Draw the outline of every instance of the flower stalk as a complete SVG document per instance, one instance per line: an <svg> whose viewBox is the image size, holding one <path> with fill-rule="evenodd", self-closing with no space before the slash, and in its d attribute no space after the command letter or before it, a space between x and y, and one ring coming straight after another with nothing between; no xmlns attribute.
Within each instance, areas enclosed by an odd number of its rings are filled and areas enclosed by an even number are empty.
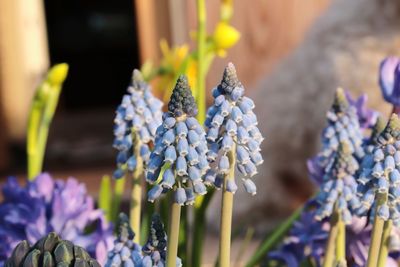
<svg viewBox="0 0 400 267"><path fill-rule="evenodd" d="M137 159L136 167L133 173L132 182L131 200L130 207L130 224L133 230L136 234L134 238L134 242L138 243L140 242L141 226L140 227L141 221L141 213L142 191L142 181L141 181L143 174L143 161L142 157L138 156ZM140 155L141 142L138 138L135 143L134 152L135 155Z"/></svg>
<svg viewBox="0 0 400 267"><path fill-rule="evenodd" d="M331 222L331 226L329 234L328 241L326 245L326 253L324 258L323 267L330 267L334 266L335 254L336 246L336 242L338 234L338 228L339 230L338 223L338 215L336 212L333 217L332 215Z"/></svg>
<svg viewBox="0 0 400 267"><path fill-rule="evenodd" d="M181 205L173 201L172 206L170 219L170 223L168 237L169 237L168 241L167 254L167 265L165 266L175 266L176 264L177 257L178 253L179 233L180 223L181 209Z"/></svg>
<svg viewBox="0 0 400 267"><path fill-rule="evenodd" d="M195 95L196 102L198 109L198 113L197 117L200 124L203 124L205 120L206 108L206 93L205 86L206 66L205 62L206 50L206 13L205 0L197 0L197 20L198 24L197 41L197 68L198 66L197 75L197 82L196 89L197 95Z"/></svg>
<svg viewBox="0 0 400 267"><path fill-rule="evenodd" d="M389 220L384 223L382 238L381 241L381 245L379 254L378 263L377 267L385 267L389 252L389 243L390 235L392 228L393 224L392 220Z"/></svg>
<svg viewBox="0 0 400 267"><path fill-rule="evenodd" d="M27 139L27 146L28 176L29 180L33 180L38 175L42 172L43 162L50 125L54 116L57 106L63 83L65 81L68 71L68 65L64 63L56 65L50 69L45 79L39 86L35 94L32 104L28 120Z"/></svg>
<svg viewBox="0 0 400 267"><path fill-rule="evenodd" d="M219 257L220 267L230 267L230 259L231 237L232 211L233 211L233 193L228 191L227 190L227 184L229 180L234 180L236 156L234 152L235 150L235 144L233 147L227 154L229 160L230 166L229 172L224 178L224 180L221 207L222 211L221 212L220 235L220 240L219 249L220 253Z"/></svg>
<svg viewBox="0 0 400 267"><path fill-rule="evenodd" d="M383 231L384 226L385 222L381 217L377 216L375 216L373 225L373 229L371 235L371 241L369 249L367 265L366 267L376 267L378 263L378 259L380 251ZM387 194L381 193L378 196L375 214L376 214L379 208L379 206L385 203L387 198Z"/></svg>

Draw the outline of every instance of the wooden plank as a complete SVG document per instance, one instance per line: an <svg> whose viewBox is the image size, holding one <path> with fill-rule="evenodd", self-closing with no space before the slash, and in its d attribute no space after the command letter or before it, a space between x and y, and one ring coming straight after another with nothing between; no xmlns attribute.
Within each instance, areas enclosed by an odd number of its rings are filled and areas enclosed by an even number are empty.
<svg viewBox="0 0 400 267"><path fill-rule="evenodd" d="M25 137L25 133L28 113L32 96L36 87L49 65L49 61L43 2L42 0L1 0L0 5L0 69L1 99L0 104L5 113L5 119L11 138L17 140L21 140Z"/></svg>

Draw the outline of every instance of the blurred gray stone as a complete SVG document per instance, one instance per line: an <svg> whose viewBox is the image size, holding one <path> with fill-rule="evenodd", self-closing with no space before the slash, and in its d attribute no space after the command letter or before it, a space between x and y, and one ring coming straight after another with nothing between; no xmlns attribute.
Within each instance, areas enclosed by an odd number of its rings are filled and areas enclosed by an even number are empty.
<svg viewBox="0 0 400 267"><path fill-rule="evenodd" d="M321 131L325 124L325 114L332 102L335 89L340 86L351 91L354 97L365 91L369 98L369 106L379 110L386 115L391 108L382 99L378 85L378 70L381 59L389 55L400 55L400 0L334 0L329 8L314 24L301 45L279 64L274 71L260 83L258 90L254 90L252 97L256 103L256 112L260 123L259 127L266 138L262 146L265 161L255 179L258 189L257 195L253 197L238 189L235 200L234 224L248 223L263 231L267 231L280 220L286 216L312 193L313 187L307 176L306 160L318 151ZM218 213L210 212L210 221L218 221ZM219 205L220 200L216 198L213 205Z"/></svg>

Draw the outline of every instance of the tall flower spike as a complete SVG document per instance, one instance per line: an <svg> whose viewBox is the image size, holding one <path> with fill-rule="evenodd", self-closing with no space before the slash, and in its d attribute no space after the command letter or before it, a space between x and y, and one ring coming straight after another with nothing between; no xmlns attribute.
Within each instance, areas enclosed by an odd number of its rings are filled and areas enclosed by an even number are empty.
<svg viewBox="0 0 400 267"><path fill-rule="evenodd" d="M140 72L135 69L132 75L132 80L130 85L127 90L127 94L123 96L122 102L117 109L114 121L114 135L115 137L113 146L118 150L117 160L117 168L113 176L118 179L124 176L126 172L135 170L139 156L146 164L149 159L150 153L149 145L155 138L157 127L161 124L162 110L161 110L163 103L152 95L150 86L144 81ZM135 145L139 145L135 152Z"/></svg>
<svg viewBox="0 0 400 267"><path fill-rule="evenodd" d="M175 202L181 205L194 203L194 199L196 194L202 195L206 193L206 188L203 182L203 177L209 168L206 156L208 150L205 136L205 132L194 116L197 114L197 108L186 77L181 75L178 80L172 94L168 107L168 111L164 113L162 124L158 127L155 139L155 147L151 155L146 171L146 178L149 183L156 185L148 192L148 200L152 202L160 196L162 192L172 189L175 193ZM163 170L162 178L158 180L162 168Z"/></svg>
<svg viewBox="0 0 400 267"><path fill-rule="evenodd" d="M207 176L209 181L213 181L215 186L219 188L221 184L218 175L225 175L229 169L229 163L227 153L234 149L237 156L237 170L248 178L243 179L243 184L247 192L253 195L256 194L256 187L252 180L248 179L257 173L257 166L263 163L263 159L260 150L260 145L264 138L257 127L258 122L256 116L253 111L254 107L254 102L249 98L244 96L244 87L238 79L234 65L230 62L224 71L222 81L213 91L214 103L208 110L205 124L207 128L207 139L210 149L208 156L209 161L216 162L216 166L215 171L210 172ZM226 187L228 191L235 193L237 187L234 180L230 180Z"/></svg>
<svg viewBox="0 0 400 267"><path fill-rule="evenodd" d="M167 239L167 235L164 229L164 225L161 220L160 216L155 213L152 217L150 231L147 243L143 246L142 251L144 255L143 262L143 267L162 266L166 266ZM181 258L177 258L176 267L182 266Z"/></svg>
<svg viewBox="0 0 400 267"><path fill-rule="evenodd" d="M361 130L356 108L356 107L349 104L343 89L339 88L336 92L334 102L331 108L327 113L327 126L324 128L321 139L322 143L322 150L313 158L308 161L308 166L311 179L317 184L320 185L325 174L329 172L336 157L337 152L341 143L345 142L347 143L352 154L358 161L361 160L364 155L363 144L363 135Z"/></svg>
<svg viewBox="0 0 400 267"><path fill-rule="evenodd" d="M388 123L377 139L376 144L366 156L361 166L362 169L358 178L358 193L361 199L362 206L358 213L365 216L378 199L378 194L387 194L387 201L378 207L376 211L378 216L385 221L392 220L395 225L400 225L400 137L400 121L396 114L393 113Z"/></svg>
<svg viewBox="0 0 400 267"><path fill-rule="evenodd" d="M320 187L320 191L316 198L321 205L316 213L316 219L319 220L330 217L336 212L340 215L341 220L346 224L351 224L352 215L360 205L357 195L357 184L354 175L358 169L358 164L356 160L352 155L349 146L346 142L341 143L333 163L332 167L329 172L324 175L323 181Z"/></svg>
<svg viewBox="0 0 400 267"><path fill-rule="evenodd" d="M118 267L127 266L131 267L138 266L142 266L142 261L143 257L141 253L141 246L133 242L134 236L135 235L130 226L128 217L124 214L122 212L119 216L117 227L117 233L118 237L114 242L114 247L108 254L108 258L105 267Z"/></svg>

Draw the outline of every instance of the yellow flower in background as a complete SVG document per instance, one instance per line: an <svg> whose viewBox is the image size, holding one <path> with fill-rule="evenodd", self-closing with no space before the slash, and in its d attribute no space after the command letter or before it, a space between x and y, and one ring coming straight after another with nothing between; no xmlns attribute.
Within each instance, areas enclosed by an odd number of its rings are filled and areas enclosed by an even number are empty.
<svg viewBox="0 0 400 267"><path fill-rule="evenodd" d="M171 72L175 72L179 70L181 66L181 65L187 56L189 51L189 46L186 44L179 46L177 46L170 48L166 40L163 38L160 42L160 46L162 54L161 67L163 67L167 70L170 70Z"/></svg>
<svg viewBox="0 0 400 267"><path fill-rule="evenodd" d="M222 21L217 24L216 28L212 37L217 55L223 57L226 55L226 49L230 48L236 44L240 38L240 34L239 31L232 26L227 23L227 22Z"/></svg>
<svg viewBox="0 0 400 267"><path fill-rule="evenodd" d="M160 64L160 70L156 78L152 82L153 86L161 96L164 101L168 102L170 96L177 78L181 74L186 74L188 78L189 84L193 89L196 84L197 66L196 61L190 56L189 51L189 45L187 44L182 45L178 46L170 47L165 39L160 40L160 47L162 54L162 58Z"/></svg>

